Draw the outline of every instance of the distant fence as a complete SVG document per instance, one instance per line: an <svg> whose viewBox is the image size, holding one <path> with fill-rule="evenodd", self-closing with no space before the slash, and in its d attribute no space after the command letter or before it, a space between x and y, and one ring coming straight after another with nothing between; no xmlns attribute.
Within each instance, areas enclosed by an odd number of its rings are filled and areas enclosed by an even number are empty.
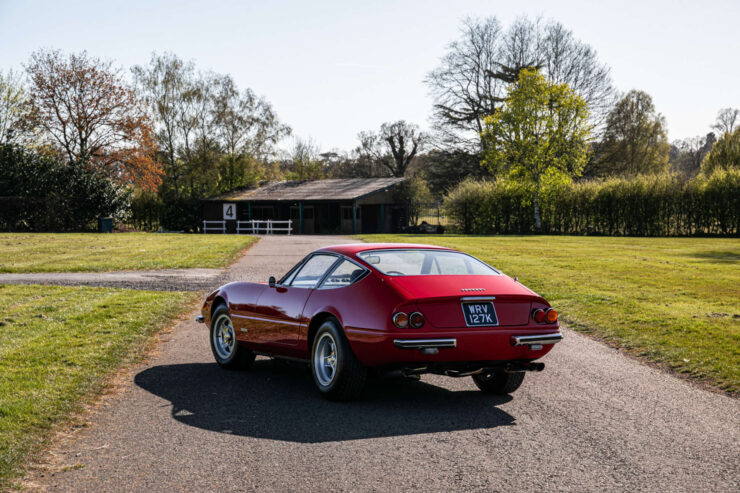
<svg viewBox="0 0 740 493"><path fill-rule="evenodd" d="M223 234L226 233L226 221L222 220L213 220L209 221L205 220L203 222L203 226L202 230L204 234L211 232L218 232Z"/></svg>
<svg viewBox="0 0 740 493"><path fill-rule="evenodd" d="M290 235L292 230L292 220L251 220L247 221L237 221L237 234L247 233L248 234L268 234L285 233Z"/></svg>
<svg viewBox="0 0 740 493"><path fill-rule="evenodd" d="M236 234L270 234L285 233L290 235L292 231L292 220L250 220L246 221L236 221ZM203 225L202 230L203 234L210 233L218 233L225 234L227 231L227 224L225 220L202 220Z"/></svg>
<svg viewBox="0 0 740 493"><path fill-rule="evenodd" d="M443 233L446 227L450 224L442 203L440 202L432 203L413 203L407 204L406 210L408 211L407 218L407 225L402 228L404 232L415 233Z"/></svg>

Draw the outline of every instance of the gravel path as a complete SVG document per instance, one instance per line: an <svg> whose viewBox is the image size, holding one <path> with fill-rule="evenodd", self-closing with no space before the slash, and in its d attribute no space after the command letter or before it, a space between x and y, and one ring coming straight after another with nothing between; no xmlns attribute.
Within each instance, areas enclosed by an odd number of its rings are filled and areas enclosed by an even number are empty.
<svg viewBox="0 0 740 493"><path fill-rule="evenodd" d="M230 372L218 369L211 356L205 327L188 320L179 324L157 356L133 372L123 391L111 400L92 419L91 425L55 446L53 466L28 478L39 488L64 491L247 491L399 491L403 490L454 491L738 491L740 487L740 401L706 391L621 355L616 351L566 329L565 340L545 358L548 368L541 374L530 374L513 397L494 398L478 392L469 378L455 379L424 375L421 381L372 379L363 400L351 403L329 403L318 397L306 368L261 358L250 372ZM263 238L228 272L231 279L260 280L279 274L315 247L339 242L337 238L319 237Z"/></svg>
<svg viewBox="0 0 740 493"><path fill-rule="evenodd" d="M220 281L225 274L224 269L166 269L160 270L125 271L105 272L73 272L0 274L0 284L35 284L73 286L115 287L119 288L170 291L204 291L220 285Z"/></svg>

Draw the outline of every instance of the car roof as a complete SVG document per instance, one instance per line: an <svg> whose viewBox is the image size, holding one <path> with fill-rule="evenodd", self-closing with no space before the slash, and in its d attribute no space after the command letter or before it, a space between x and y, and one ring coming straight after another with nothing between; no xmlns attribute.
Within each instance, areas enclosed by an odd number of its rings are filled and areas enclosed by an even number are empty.
<svg viewBox="0 0 740 493"><path fill-rule="evenodd" d="M352 256L363 251L379 250L424 249L429 249L451 251L456 251L449 248L432 245L403 243L356 243L352 244L345 244L329 246L322 248L316 251L326 251L341 254L347 256Z"/></svg>

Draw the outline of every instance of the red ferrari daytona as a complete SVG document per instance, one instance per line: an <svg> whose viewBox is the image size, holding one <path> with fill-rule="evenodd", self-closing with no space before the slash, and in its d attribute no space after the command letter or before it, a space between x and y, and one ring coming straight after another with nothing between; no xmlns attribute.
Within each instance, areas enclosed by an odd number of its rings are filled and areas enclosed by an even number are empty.
<svg viewBox="0 0 740 493"><path fill-rule="evenodd" d="M547 301L520 283L472 256L456 250L426 245L360 243L322 248L308 255L279 280L271 277L267 283L236 282L224 285L210 294L204 302L199 320L209 326L211 348L218 365L230 369L248 368L258 354L305 361L309 364L317 389L327 398L338 400L355 399L361 394L369 369L398 372L409 376L432 373L456 377L470 376L482 391L497 394L511 393L520 386L527 371L541 371L545 364L535 361L549 352L562 337L558 324L558 314Z"/></svg>

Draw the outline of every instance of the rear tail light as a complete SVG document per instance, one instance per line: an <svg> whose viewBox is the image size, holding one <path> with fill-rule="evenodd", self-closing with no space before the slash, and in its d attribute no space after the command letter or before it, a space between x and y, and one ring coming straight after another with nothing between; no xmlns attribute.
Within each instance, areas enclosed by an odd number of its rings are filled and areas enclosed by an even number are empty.
<svg viewBox="0 0 740 493"><path fill-rule="evenodd" d="M532 316L533 320L537 323L545 323L552 324L558 321L558 315L557 311L551 308L545 310L541 309L537 309L532 312Z"/></svg>
<svg viewBox="0 0 740 493"><path fill-rule="evenodd" d="M407 314L403 312L397 312L393 315L392 320L393 324L397 327L403 329L407 328L409 324L409 318Z"/></svg>
<svg viewBox="0 0 740 493"><path fill-rule="evenodd" d="M408 324L413 328L420 328L424 325L425 321L423 314L419 312L413 312L409 317Z"/></svg>

